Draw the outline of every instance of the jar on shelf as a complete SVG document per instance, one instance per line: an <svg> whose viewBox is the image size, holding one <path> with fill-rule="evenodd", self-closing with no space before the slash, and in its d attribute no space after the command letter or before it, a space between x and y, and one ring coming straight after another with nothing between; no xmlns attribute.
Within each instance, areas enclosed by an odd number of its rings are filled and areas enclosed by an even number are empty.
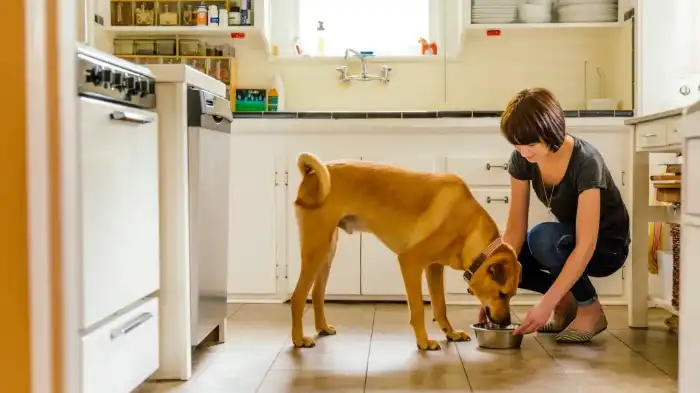
<svg viewBox="0 0 700 393"><path fill-rule="evenodd" d="M197 12L200 2L194 1L179 1L180 9L180 17L181 25L186 26L197 26Z"/></svg>
<svg viewBox="0 0 700 393"><path fill-rule="evenodd" d="M111 20L111 26L129 26L133 25L133 1L116 0L112 0L110 4Z"/></svg>
<svg viewBox="0 0 700 393"><path fill-rule="evenodd" d="M156 5L155 1L135 1L134 20L134 25L141 26L156 26Z"/></svg>
<svg viewBox="0 0 700 393"><path fill-rule="evenodd" d="M133 55L135 52L134 44L134 40L130 39L114 39L113 44L114 42L114 55Z"/></svg>
<svg viewBox="0 0 700 393"><path fill-rule="evenodd" d="M180 47L179 50L179 56L200 56L203 54L201 50L201 45L199 40L193 39L181 39L179 42Z"/></svg>
<svg viewBox="0 0 700 393"><path fill-rule="evenodd" d="M206 59L199 58L196 58L192 59L185 59L185 64L190 66L199 71L205 73L207 72L207 63Z"/></svg>
<svg viewBox="0 0 700 393"><path fill-rule="evenodd" d="M135 55L147 55L151 56L156 54L156 44L155 40L135 40L134 43Z"/></svg>
<svg viewBox="0 0 700 393"><path fill-rule="evenodd" d="M156 54L162 56L176 56L176 39L157 39L156 42Z"/></svg>
<svg viewBox="0 0 700 393"><path fill-rule="evenodd" d="M179 18L178 1L168 1L160 0L158 7L158 24L161 26L174 26L179 25Z"/></svg>

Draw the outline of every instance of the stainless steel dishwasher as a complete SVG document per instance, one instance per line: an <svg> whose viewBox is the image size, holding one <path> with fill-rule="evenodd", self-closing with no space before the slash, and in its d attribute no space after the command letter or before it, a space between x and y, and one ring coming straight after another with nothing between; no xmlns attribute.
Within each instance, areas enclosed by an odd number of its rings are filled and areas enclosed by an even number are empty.
<svg viewBox="0 0 700 393"><path fill-rule="evenodd" d="M191 320L192 345L195 346L202 342L209 334L218 329L219 341L224 341L227 311L228 246L229 242L229 203L230 139L232 116L229 100L207 91L189 87L187 93L189 219L190 274Z"/></svg>

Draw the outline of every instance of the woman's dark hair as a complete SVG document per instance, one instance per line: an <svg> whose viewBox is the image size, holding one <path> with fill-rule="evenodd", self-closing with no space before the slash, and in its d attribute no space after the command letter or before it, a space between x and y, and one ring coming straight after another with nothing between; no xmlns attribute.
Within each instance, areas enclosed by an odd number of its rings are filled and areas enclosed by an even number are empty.
<svg viewBox="0 0 700 393"><path fill-rule="evenodd" d="M564 141L566 133L565 128L565 118L563 110L554 96L549 90L542 88L522 89L508 103L501 117L501 132L512 145L524 145L543 142L550 151L556 152L560 148Z"/></svg>

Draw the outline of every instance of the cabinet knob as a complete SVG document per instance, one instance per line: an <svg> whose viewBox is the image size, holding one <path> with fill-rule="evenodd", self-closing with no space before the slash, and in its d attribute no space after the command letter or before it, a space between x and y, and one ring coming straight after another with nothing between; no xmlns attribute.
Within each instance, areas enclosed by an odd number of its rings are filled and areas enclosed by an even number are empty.
<svg viewBox="0 0 700 393"><path fill-rule="evenodd" d="M690 88L686 85L684 85L680 87L679 91L682 95L686 96L690 94Z"/></svg>

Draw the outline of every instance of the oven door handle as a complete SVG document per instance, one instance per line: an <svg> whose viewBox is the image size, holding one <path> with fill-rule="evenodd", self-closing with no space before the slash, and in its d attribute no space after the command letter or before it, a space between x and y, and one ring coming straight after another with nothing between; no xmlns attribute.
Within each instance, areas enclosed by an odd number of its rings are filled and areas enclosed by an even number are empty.
<svg viewBox="0 0 700 393"><path fill-rule="evenodd" d="M132 112L120 111L116 111L110 114L110 119L120 121L136 123L141 124L145 124L152 123L155 119L154 117L141 115L137 113Z"/></svg>

